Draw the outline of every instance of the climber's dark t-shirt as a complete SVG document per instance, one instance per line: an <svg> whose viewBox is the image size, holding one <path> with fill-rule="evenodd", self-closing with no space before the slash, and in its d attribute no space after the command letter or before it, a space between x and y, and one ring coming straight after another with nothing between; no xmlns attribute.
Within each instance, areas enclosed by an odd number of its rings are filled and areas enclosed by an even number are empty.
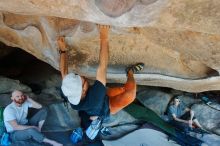
<svg viewBox="0 0 220 146"><path fill-rule="evenodd" d="M94 84L88 88L87 94L83 100L82 99L78 105L75 105L71 104L71 107L76 110L80 111L84 111L85 112L90 116L97 116L106 117L108 116L110 112L109 107L109 99L107 95L106 94L106 88L100 81L96 80ZM65 98L67 98L66 96Z"/></svg>

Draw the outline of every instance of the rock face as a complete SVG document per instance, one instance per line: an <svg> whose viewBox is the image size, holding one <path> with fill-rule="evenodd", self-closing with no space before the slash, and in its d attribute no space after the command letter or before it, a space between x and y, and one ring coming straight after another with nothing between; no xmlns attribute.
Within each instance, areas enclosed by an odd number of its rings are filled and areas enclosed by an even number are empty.
<svg viewBox="0 0 220 146"><path fill-rule="evenodd" d="M145 88L142 89L144 90L139 91L137 95L138 100L142 103L145 104L143 105L149 108L159 115L163 115L165 112L167 108L167 106L172 97L172 95L154 88L149 88L145 87Z"/></svg>
<svg viewBox="0 0 220 146"><path fill-rule="evenodd" d="M31 90L29 87L21 83L19 83L21 82L17 80L13 80L8 78L2 77L0 75L0 83L1 81L0 89L0 93L10 93L16 89L17 90L21 90L25 92L30 92Z"/></svg>
<svg viewBox="0 0 220 146"><path fill-rule="evenodd" d="M198 119L205 128L210 130L211 131L212 131L217 134L220 135L220 126L219 128L220 122L219 118L220 116L220 111L213 109L204 104L195 104L192 108L195 112ZM217 106L220 107L220 105ZM204 112L201 112L202 111Z"/></svg>
<svg viewBox="0 0 220 146"><path fill-rule="evenodd" d="M196 92L220 89L220 79L219 75L220 65L220 32L219 28L220 22L220 0L214 0L211 1L205 0L122 0L53 0L46 1L40 0L36 1L32 0L0 0L0 41L9 46L20 48L53 66L54 68L59 69L59 56L56 40L58 36L64 35L68 45L69 61L69 70L85 75L92 79L95 77L95 72L98 60L99 44L99 35L96 24L112 25L109 36L110 50L110 59L108 71L108 82L115 82L120 83L125 81L126 77L124 71L124 67L130 64L138 62L145 62L145 68L143 73L135 76L137 80L138 84L147 85L169 87L176 89L192 92Z"/></svg>

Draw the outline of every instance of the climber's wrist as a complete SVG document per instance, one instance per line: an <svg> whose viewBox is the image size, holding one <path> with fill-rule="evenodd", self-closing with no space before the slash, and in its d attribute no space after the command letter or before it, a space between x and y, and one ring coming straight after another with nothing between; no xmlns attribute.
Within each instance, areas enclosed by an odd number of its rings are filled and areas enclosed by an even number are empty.
<svg viewBox="0 0 220 146"><path fill-rule="evenodd" d="M63 50L59 50L59 54L62 54L67 52L67 49Z"/></svg>

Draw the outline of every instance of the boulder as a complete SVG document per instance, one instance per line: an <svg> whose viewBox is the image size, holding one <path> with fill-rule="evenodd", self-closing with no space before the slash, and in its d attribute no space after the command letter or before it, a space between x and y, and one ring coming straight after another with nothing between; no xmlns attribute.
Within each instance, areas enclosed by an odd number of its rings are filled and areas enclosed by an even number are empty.
<svg viewBox="0 0 220 146"><path fill-rule="evenodd" d="M220 127L220 121L219 119L220 115L220 111L214 109L204 104L196 104L192 106L192 110L196 111L195 112L195 116L196 116L198 120L204 128L209 130L219 135L220 135L219 131ZM219 104L218 106L220 106Z"/></svg>
<svg viewBox="0 0 220 146"><path fill-rule="evenodd" d="M42 130L44 132L52 132L65 131L72 130L80 126L80 119L77 111L73 110L69 107L69 112L67 109L62 103L58 104L53 104L48 106L48 115Z"/></svg>
<svg viewBox="0 0 220 146"><path fill-rule="evenodd" d="M159 88L149 87L143 87L142 89L138 91L137 95L137 99L145 106L149 108L159 115L163 115L166 112L167 106L172 97L172 94L170 94L164 91Z"/></svg>
<svg viewBox="0 0 220 146"><path fill-rule="evenodd" d="M103 139L108 140L112 139L116 139L123 136L132 131L138 128L139 126L131 123L135 123L137 120L130 115L126 112L122 110L117 113L113 115L110 115L110 117L104 121L103 126L110 127L108 128L112 134L107 136L102 136Z"/></svg>
<svg viewBox="0 0 220 146"><path fill-rule="evenodd" d="M219 14L220 2L217 0L208 1L188 0L180 0L176 1L172 0L106 0L77 0L73 1L69 0L65 1L57 0L44 1L20 0L0 0L0 41L8 46L17 47L31 54L37 58L49 64L59 71L59 56L57 43L56 41L58 36L64 36L68 46L68 54L69 58L68 65L71 72L79 73L89 77L91 79L95 78L98 61L99 43L99 31L95 24L111 25L109 33L110 58L108 69L108 82L124 83L126 79L124 68L128 65L139 62L145 63L145 70L140 74L135 75L138 84L145 85L167 87L190 92L199 92L220 89L220 79L219 75L220 65L220 48Z"/></svg>
<svg viewBox="0 0 220 146"><path fill-rule="evenodd" d="M12 102L11 98L11 94L0 94L0 107L5 107Z"/></svg>
<svg viewBox="0 0 220 146"><path fill-rule="evenodd" d="M31 92L31 88L30 88L27 86L23 84L18 80L15 80L0 76L0 84L1 82L0 87L0 93L10 93L15 90L20 90L24 92Z"/></svg>

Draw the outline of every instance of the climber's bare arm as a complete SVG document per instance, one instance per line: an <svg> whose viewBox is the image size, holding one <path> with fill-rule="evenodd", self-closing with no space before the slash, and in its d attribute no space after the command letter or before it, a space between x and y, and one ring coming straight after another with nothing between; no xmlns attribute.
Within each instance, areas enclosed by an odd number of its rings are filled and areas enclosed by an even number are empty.
<svg viewBox="0 0 220 146"><path fill-rule="evenodd" d="M108 62L109 54L109 49L108 36L108 32L110 27L106 25L98 25L98 26L100 33L100 49L99 60L99 64L96 75L96 79L100 81L103 85L106 85L106 75Z"/></svg>
<svg viewBox="0 0 220 146"><path fill-rule="evenodd" d="M59 45L60 60L60 70L62 78L66 77L64 76L68 73L67 58L67 49L65 41L65 38L64 37L60 37L57 39L58 47Z"/></svg>

